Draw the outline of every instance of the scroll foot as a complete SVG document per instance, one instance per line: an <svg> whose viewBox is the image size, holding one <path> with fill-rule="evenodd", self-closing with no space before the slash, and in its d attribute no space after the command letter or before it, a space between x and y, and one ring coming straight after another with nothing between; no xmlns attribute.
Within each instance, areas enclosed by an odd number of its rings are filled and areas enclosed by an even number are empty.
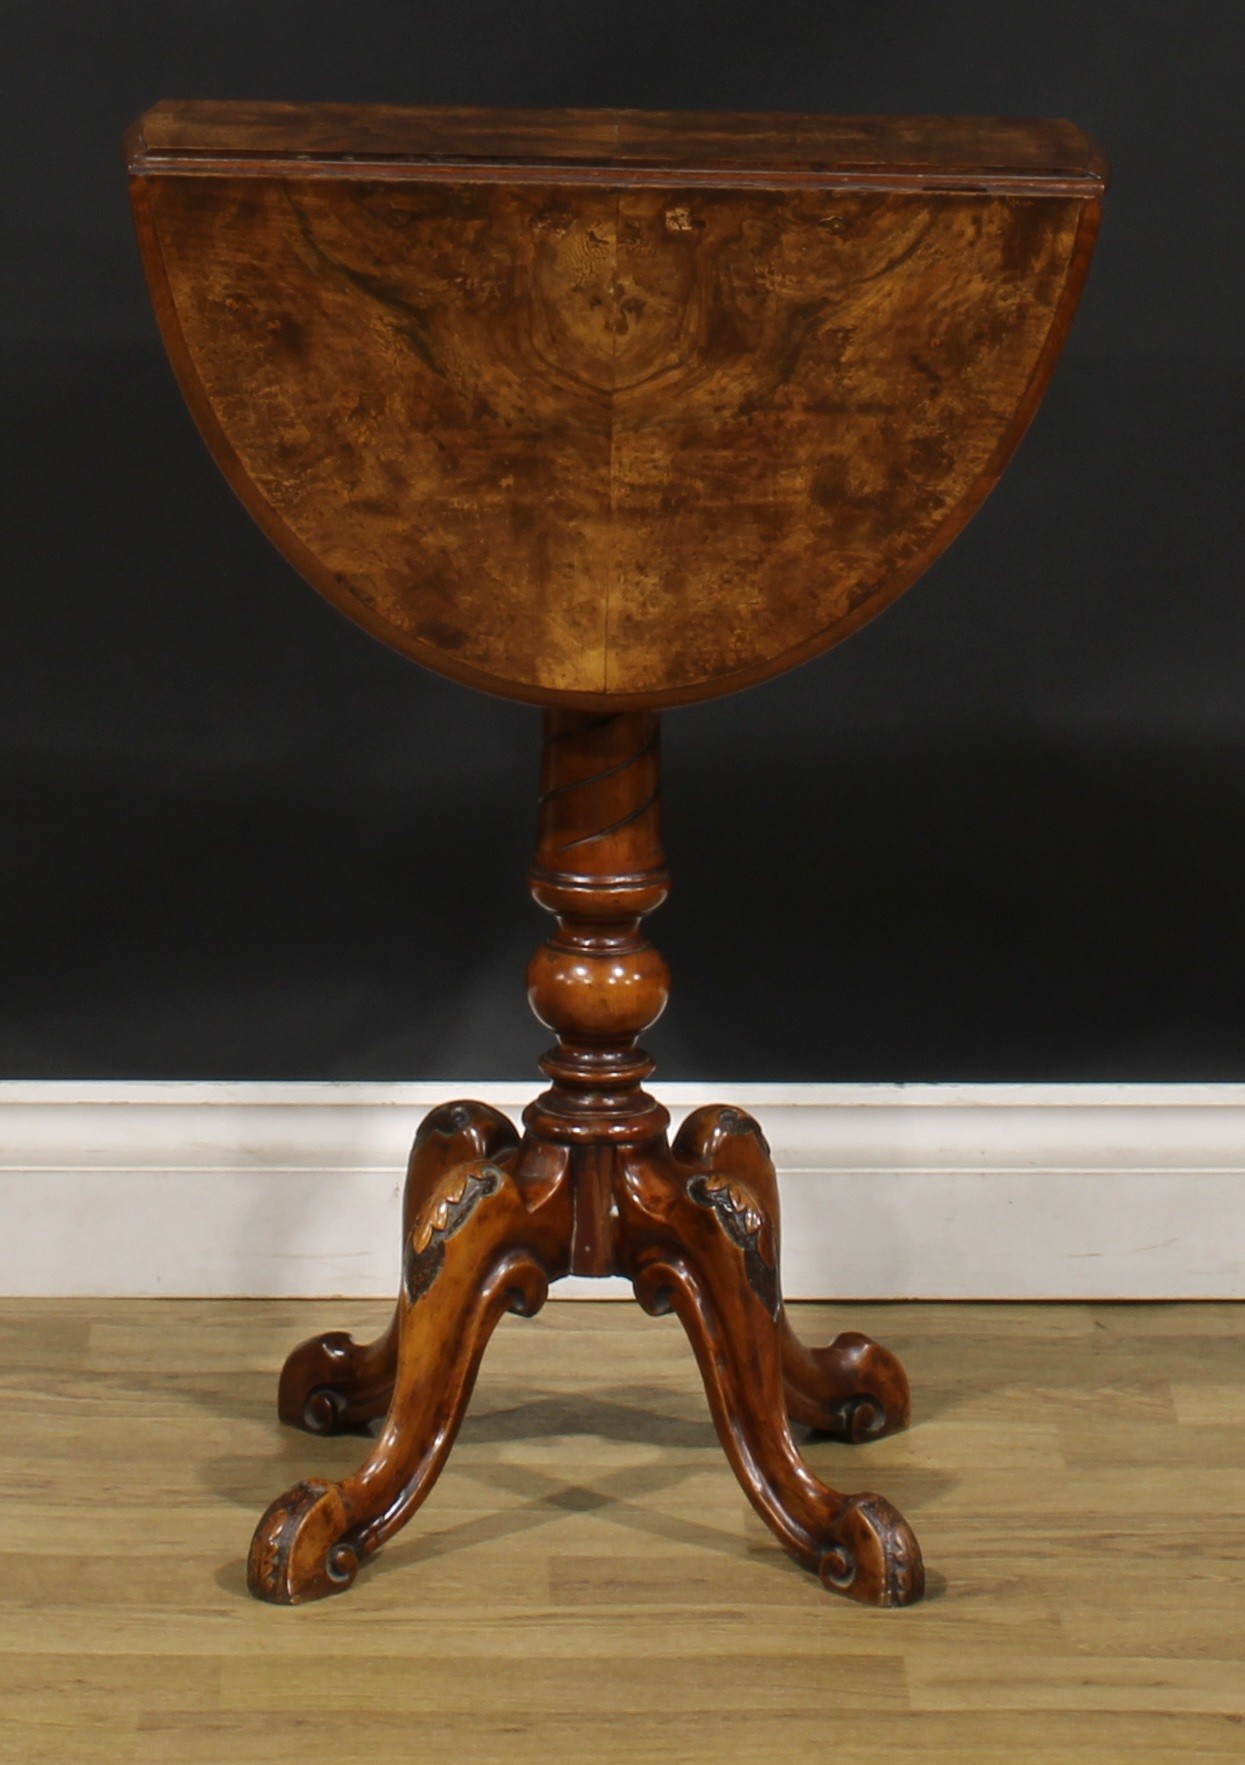
<svg viewBox="0 0 1245 1765"><path fill-rule="evenodd" d="M349 1588L359 1567L359 1554L347 1537L351 1525L336 1485L310 1480L298 1483L275 1500L264 1513L253 1536L248 1563L248 1583L251 1593L271 1603L290 1605L316 1599Z"/></svg>
<svg viewBox="0 0 1245 1765"><path fill-rule="evenodd" d="M785 1313L779 1331L788 1416L817 1432L845 1442L863 1442L907 1428L910 1416L909 1382L901 1363L889 1350L859 1332L842 1332L824 1349L809 1349L794 1333Z"/></svg>

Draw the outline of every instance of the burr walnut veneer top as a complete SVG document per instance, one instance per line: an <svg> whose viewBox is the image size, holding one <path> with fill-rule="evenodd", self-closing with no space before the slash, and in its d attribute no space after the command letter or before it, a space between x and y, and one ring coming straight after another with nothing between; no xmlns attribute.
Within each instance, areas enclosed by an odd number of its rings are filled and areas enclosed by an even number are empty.
<svg viewBox="0 0 1245 1765"><path fill-rule="evenodd" d="M659 706L714 695L774 674L849 634L906 588L958 532L996 480L1041 397L1073 314L1091 252L1106 171L1100 153L1071 123L1036 121L164 103L139 120L126 141L132 193L152 296L182 389L218 462L262 527L303 575L356 621L412 658L480 687L525 699L572 705Z"/></svg>

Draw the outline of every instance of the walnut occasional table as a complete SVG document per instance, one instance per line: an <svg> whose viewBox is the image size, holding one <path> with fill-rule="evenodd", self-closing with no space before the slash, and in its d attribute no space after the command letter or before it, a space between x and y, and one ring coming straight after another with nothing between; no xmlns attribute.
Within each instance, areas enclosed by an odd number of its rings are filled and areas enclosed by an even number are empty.
<svg viewBox="0 0 1245 1765"><path fill-rule="evenodd" d="M641 1088L653 1065L636 1042L665 1006L669 975L641 927L668 892L659 831L658 711L760 682L847 637L909 586L965 524L997 479L1044 392L1076 307L1098 223L1106 166L1090 140L1065 122L166 103L147 112L126 140L131 190L151 294L183 393L219 466L263 530L304 577L354 620L402 653L471 686L546 706L533 896L556 920L528 970L529 1000L557 1041L541 1063L551 1085L525 1110L522 1134L483 1102L449 1102L419 1127L406 1180L401 1290L390 1329L367 1346L330 1332L294 1350L279 1381L281 1419L322 1434L387 1420L354 1476L296 1484L265 1512L250 1548L249 1586L260 1599L289 1604L341 1591L426 1498L452 1447L489 1334L504 1311L534 1314L559 1276L621 1273L649 1312L677 1311L693 1343L722 1445L747 1495L787 1549L831 1590L880 1606L919 1600L924 1570L913 1531L885 1498L829 1490L800 1458L791 1421L855 1442L905 1426L909 1384L894 1355L856 1332L811 1350L794 1336L781 1305L776 1177L760 1127L731 1107L697 1109L668 1144L668 1112Z"/></svg>

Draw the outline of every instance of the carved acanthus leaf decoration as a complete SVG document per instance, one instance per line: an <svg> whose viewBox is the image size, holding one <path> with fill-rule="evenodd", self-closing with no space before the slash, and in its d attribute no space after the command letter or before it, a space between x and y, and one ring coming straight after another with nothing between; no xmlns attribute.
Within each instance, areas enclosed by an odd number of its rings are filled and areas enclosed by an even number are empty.
<svg viewBox="0 0 1245 1765"><path fill-rule="evenodd" d="M691 1179L686 1192L696 1204L710 1209L729 1238L741 1251L746 1275L752 1288L771 1316L777 1318L782 1303L776 1265L761 1246L767 1236L765 1216L751 1190L744 1184L719 1176L701 1174Z"/></svg>
<svg viewBox="0 0 1245 1765"><path fill-rule="evenodd" d="M423 1214L408 1245L404 1269L404 1285L408 1300L412 1305L428 1293L437 1279L444 1261L446 1241L462 1228L481 1200L497 1191L504 1180L504 1173L496 1165L461 1166L448 1173Z"/></svg>

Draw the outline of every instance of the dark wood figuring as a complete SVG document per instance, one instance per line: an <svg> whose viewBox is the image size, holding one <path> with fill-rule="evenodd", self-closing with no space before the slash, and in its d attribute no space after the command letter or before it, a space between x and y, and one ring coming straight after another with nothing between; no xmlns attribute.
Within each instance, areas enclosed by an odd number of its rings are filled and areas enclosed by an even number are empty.
<svg viewBox="0 0 1245 1765"><path fill-rule="evenodd" d="M226 105L157 107L130 138L132 192L152 295L185 395L220 465L270 539L341 610L406 655L478 687L540 702L599 708L676 704L731 690L789 667L850 634L904 590L949 543L994 484L1041 397L1077 302L1096 230L1104 174L1098 152L1070 124L961 120L409 111Z"/></svg>
<svg viewBox="0 0 1245 1765"><path fill-rule="evenodd" d="M1101 154L1072 124L1042 121L449 110L238 104L163 104L138 122L126 140L133 202L152 297L182 390L220 467L270 539L344 613L404 654L472 685L546 705L533 895L555 922L527 971L531 1007L556 1038L541 1064L549 1082L516 1128L481 1102L459 1101L433 1112L419 1129L406 1178L401 1289L389 1330L368 1345L333 1331L295 1349L280 1378L281 1419L319 1434L384 1424L353 1477L301 1482L269 1507L251 1545L249 1585L261 1599L290 1604L340 1591L426 1497L449 1452L491 1330L505 1310L531 1315L559 1276L625 1274L648 1311L676 1311L691 1338L723 1448L751 1501L788 1550L831 1590L883 1606L921 1598L922 1556L907 1522L882 1497L829 1490L801 1459L792 1421L856 1442L907 1426L909 1383L893 1354L853 1331L817 1350L798 1342L781 1304L776 1174L759 1125L734 1108L698 1109L669 1142L667 1110L643 1089L653 1064L639 1043L667 1003L669 974L643 927L669 888L660 834L658 709L759 681L842 639L896 598L954 537L997 479L1048 383L1088 269L1106 175Z"/></svg>
<svg viewBox="0 0 1245 1765"><path fill-rule="evenodd" d="M506 1309L530 1316L563 1273L627 1275L646 1310L676 1310L692 1339L721 1442L750 1500L789 1551L832 1590L875 1605L903 1605L921 1597L923 1572L919 1547L904 1519L880 1495L840 1495L819 1482L798 1454L789 1416L848 1441L872 1437L907 1424L908 1382L893 1355L855 1332L818 1351L803 1347L786 1321L778 1280L778 1187L761 1129L737 1109L707 1108L692 1113L670 1146L667 1111L641 1088L654 1064L637 1043L667 1003L668 971L644 933L643 918L663 901L669 884L660 840L659 727L654 713L583 714L553 711L546 715L533 895L556 923L529 966L529 997L557 1041L541 1062L551 1086L525 1110L523 1137L483 1104L463 1100L434 1111L421 1126L409 1167L404 1209L404 1277L394 1322L378 1342L361 1348L337 1331L302 1344L288 1359L279 1385L281 1418L317 1433L339 1432L388 1413L382 1433L356 1474L340 1483L302 1482L273 1502L255 1533L248 1572L253 1593L278 1603L296 1603L345 1590L362 1562L410 1517L434 1483L461 1419L489 1332Z"/></svg>

